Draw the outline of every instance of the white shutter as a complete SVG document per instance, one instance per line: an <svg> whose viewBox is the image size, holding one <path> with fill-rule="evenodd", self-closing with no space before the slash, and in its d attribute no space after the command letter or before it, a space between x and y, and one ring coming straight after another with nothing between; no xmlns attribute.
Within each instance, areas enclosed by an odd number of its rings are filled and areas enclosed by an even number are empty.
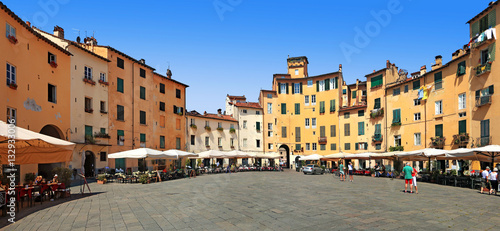
<svg viewBox="0 0 500 231"><path fill-rule="evenodd" d="M435 104L435 114L438 115L439 113L439 101L436 101Z"/></svg>

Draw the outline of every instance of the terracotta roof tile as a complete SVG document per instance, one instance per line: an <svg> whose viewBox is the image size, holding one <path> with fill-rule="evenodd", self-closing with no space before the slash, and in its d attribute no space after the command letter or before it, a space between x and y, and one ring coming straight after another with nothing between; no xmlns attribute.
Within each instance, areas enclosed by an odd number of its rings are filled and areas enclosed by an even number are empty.
<svg viewBox="0 0 500 231"><path fill-rule="evenodd" d="M251 108L262 109L262 108L259 103L251 102L239 102L235 103L235 106L238 107L244 107Z"/></svg>

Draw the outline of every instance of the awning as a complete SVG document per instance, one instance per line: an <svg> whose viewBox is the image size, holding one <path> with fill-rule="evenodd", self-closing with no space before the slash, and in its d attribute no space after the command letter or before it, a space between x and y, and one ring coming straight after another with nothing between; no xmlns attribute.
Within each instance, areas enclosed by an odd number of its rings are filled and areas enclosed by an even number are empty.
<svg viewBox="0 0 500 231"><path fill-rule="evenodd" d="M200 155L197 157L201 159L210 158L225 158L225 154L223 152L216 150L207 150L209 151L205 151L197 154Z"/></svg>
<svg viewBox="0 0 500 231"><path fill-rule="evenodd" d="M332 154L324 156L323 156L319 159L326 160L330 160L328 159L335 160L346 158L344 157L351 154L350 153L339 152L339 153Z"/></svg>
<svg viewBox="0 0 500 231"><path fill-rule="evenodd" d="M278 153L274 152L270 152L266 153L260 153L256 154L256 158L260 158L275 159L279 158L282 156Z"/></svg>
<svg viewBox="0 0 500 231"><path fill-rule="evenodd" d="M169 149L171 150L163 151L164 154L171 155L171 156L176 155L178 159L179 158L195 158L199 156L198 154L193 153L179 150L175 149Z"/></svg>
<svg viewBox="0 0 500 231"><path fill-rule="evenodd" d="M73 150L76 144L70 142L31 131L20 127L15 127L15 164L42 164L66 162L71 162ZM0 142L1 164L8 164L9 138L9 125L3 121L0 121Z"/></svg>

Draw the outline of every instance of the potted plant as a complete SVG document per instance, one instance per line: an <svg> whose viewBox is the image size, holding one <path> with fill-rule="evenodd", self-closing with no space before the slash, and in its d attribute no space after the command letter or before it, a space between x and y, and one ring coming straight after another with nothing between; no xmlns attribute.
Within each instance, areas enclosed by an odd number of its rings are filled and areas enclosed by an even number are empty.
<svg viewBox="0 0 500 231"><path fill-rule="evenodd" d="M222 132L223 130L223 128L221 127L217 127L217 130Z"/></svg>
<svg viewBox="0 0 500 231"><path fill-rule="evenodd" d="M210 126L206 126L204 127L206 131L210 132L211 131L211 127Z"/></svg>
<svg viewBox="0 0 500 231"><path fill-rule="evenodd" d="M107 179L105 175L106 174L100 174L99 176L98 174L97 183L99 184L103 184L107 183Z"/></svg>
<svg viewBox="0 0 500 231"><path fill-rule="evenodd" d="M198 128L197 127L195 124L190 124L190 127L194 129Z"/></svg>
<svg viewBox="0 0 500 231"><path fill-rule="evenodd" d="M235 128L230 128L229 132L231 133L235 133L236 129L235 131Z"/></svg>
<svg viewBox="0 0 500 231"><path fill-rule="evenodd" d="M66 187L69 187L71 182L72 172L69 168L57 167L52 170L52 171L54 175L57 174L60 182L65 184Z"/></svg>
<svg viewBox="0 0 500 231"><path fill-rule="evenodd" d="M25 176L25 182L31 185L33 182L34 180L35 182L36 177L34 173L26 173Z"/></svg>
<svg viewBox="0 0 500 231"><path fill-rule="evenodd" d="M149 183L149 178L147 174L142 174L141 176L140 174L139 181L140 183L145 184Z"/></svg>
<svg viewBox="0 0 500 231"><path fill-rule="evenodd" d="M57 68L58 64L56 62L52 61L51 60L50 65L51 67L56 68Z"/></svg>
<svg viewBox="0 0 500 231"><path fill-rule="evenodd" d="M372 177L375 177L375 169L374 168L370 168L370 173Z"/></svg>
<svg viewBox="0 0 500 231"><path fill-rule="evenodd" d="M17 90L18 85L16 83L12 82L9 84L9 86L10 88L15 90L16 88Z"/></svg>
<svg viewBox="0 0 500 231"><path fill-rule="evenodd" d="M8 38L11 43L16 44L17 44L18 41L17 38L11 35L9 35Z"/></svg>

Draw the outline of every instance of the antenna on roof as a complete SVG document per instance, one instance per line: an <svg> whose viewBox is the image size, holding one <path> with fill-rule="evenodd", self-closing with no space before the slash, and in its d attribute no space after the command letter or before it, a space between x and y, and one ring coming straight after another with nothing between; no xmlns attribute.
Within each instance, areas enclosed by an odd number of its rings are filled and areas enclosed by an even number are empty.
<svg viewBox="0 0 500 231"><path fill-rule="evenodd" d="M170 69L170 63L171 62L167 61L168 65L168 69Z"/></svg>

